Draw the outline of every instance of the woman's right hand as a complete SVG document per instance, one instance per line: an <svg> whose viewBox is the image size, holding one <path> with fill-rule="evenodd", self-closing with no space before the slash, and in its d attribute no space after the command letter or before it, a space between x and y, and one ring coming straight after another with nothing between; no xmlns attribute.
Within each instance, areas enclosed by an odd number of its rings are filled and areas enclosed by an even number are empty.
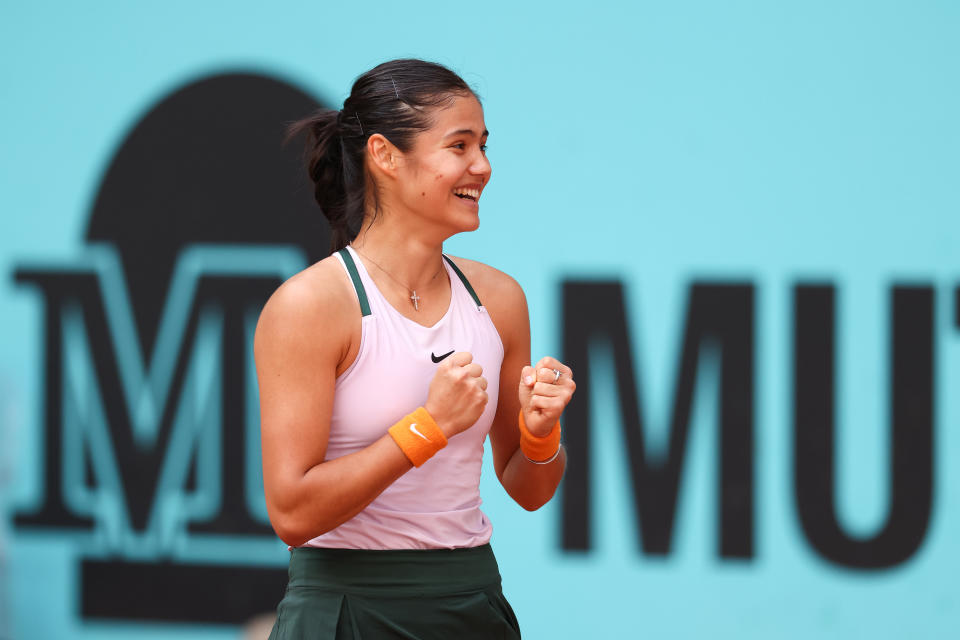
<svg viewBox="0 0 960 640"><path fill-rule="evenodd" d="M482 367L473 361L472 353L466 352L457 352L446 358L438 367L429 389L428 398L424 407L448 438L465 430L475 423L481 416L488 400L486 391L487 381L482 375Z"/></svg>

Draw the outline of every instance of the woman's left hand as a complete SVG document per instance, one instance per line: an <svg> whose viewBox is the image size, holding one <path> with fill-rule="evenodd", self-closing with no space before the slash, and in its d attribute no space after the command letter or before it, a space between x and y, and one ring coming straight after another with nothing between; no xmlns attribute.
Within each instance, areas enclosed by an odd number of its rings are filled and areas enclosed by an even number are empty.
<svg viewBox="0 0 960 640"><path fill-rule="evenodd" d="M531 434L538 437L544 437L549 434L564 409L569 402L576 388L571 369L553 357L543 357L534 367L528 366L523 367L519 387L519 399L526 427Z"/></svg>

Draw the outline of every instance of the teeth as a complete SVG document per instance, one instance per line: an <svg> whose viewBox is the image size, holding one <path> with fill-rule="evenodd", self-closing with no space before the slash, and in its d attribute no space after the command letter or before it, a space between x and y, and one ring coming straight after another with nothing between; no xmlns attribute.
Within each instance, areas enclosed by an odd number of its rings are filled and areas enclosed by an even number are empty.
<svg viewBox="0 0 960 640"><path fill-rule="evenodd" d="M454 191L455 195L465 195L470 197L475 200L479 199L480 193L480 189L463 188L459 188Z"/></svg>

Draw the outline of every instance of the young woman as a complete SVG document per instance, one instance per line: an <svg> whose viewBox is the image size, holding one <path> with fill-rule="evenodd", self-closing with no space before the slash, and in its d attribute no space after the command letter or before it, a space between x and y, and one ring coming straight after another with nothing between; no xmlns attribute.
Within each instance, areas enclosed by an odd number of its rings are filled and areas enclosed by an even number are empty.
<svg viewBox="0 0 960 640"><path fill-rule="evenodd" d="M288 587L271 638L519 638L519 626L500 588L500 574L490 547L491 524L480 509L479 483L484 442L489 434L497 477L510 496L525 509L535 510L552 498L566 465L558 420L575 388L570 368L547 356L531 368L528 313L524 293L512 278L482 263L443 255L442 242L456 233L475 230L479 224L479 201L492 173L485 149L487 134L480 100L459 76L442 66L414 59L386 62L359 77L341 111L322 111L295 126L309 135L309 170L318 203L333 229L333 254L293 277L278 289L263 310L256 333L255 352L260 389L264 483L268 510L275 531L292 549Z"/></svg>

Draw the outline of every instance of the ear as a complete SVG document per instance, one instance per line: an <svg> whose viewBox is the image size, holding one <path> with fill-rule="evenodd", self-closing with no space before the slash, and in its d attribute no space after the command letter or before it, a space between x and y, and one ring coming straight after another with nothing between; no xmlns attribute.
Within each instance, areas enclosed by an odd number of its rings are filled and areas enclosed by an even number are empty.
<svg viewBox="0 0 960 640"><path fill-rule="evenodd" d="M394 176L402 161L402 154L399 149L381 134L375 133L369 137L366 144L367 156L373 168L382 173L390 176Z"/></svg>

